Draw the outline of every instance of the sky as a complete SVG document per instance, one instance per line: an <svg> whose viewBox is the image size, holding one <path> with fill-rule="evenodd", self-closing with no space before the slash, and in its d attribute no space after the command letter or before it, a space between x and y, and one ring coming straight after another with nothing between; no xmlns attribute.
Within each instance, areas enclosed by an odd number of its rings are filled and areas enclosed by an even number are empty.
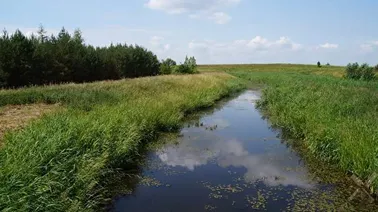
<svg viewBox="0 0 378 212"><path fill-rule="evenodd" d="M335 65L345 65L350 62L368 63L374 65L378 63L378 29L377 25L378 17L378 1L374 0L266 0L106 0L20 0L16 1L6 0L0 0L0 28L5 29L12 34L17 28L28 35L36 32L41 23L49 34L57 34L63 26L71 32L76 29L80 29L87 44L98 46L105 46L115 43L137 44L145 47L152 51L161 59L169 57L179 62L183 61L186 55L195 56L198 64L267 63L295 63L314 64L318 61Z"/></svg>

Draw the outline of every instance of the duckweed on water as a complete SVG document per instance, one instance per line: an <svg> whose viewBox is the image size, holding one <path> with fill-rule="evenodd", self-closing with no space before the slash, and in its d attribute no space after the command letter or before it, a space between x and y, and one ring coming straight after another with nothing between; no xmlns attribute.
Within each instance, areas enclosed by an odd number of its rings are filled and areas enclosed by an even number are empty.
<svg viewBox="0 0 378 212"><path fill-rule="evenodd" d="M266 197L259 191L257 191L257 197L255 197L247 195L246 198L247 201L251 208L257 210L264 210L266 207Z"/></svg>
<svg viewBox="0 0 378 212"><path fill-rule="evenodd" d="M144 186L148 186L159 187L163 185L161 182L154 178L147 176L142 176L140 181L139 184Z"/></svg>
<svg viewBox="0 0 378 212"><path fill-rule="evenodd" d="M205 205L204 208L206 211L212 211L217 209L217 207L212 205Z"/></svg>

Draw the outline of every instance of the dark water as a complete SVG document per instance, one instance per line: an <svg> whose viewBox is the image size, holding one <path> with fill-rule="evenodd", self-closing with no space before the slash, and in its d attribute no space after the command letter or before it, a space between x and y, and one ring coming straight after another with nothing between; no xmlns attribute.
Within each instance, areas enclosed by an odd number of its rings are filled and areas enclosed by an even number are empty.
<svg viewBox="0 0 378 212"><path fill-rule="evenodd" d="M319 177L310 172L302 159L280 136L280 131L271 129L270 124L262 118L262 114L255 108L255 103L259 98L259 93L254 91L248 91L229 101L220 108L202 116L197 124L188 124L181 131L181 137L168 140L165 144L150 151L143 162L138 168L139 174L119 181L119 185L131 188L127 193L114 199L111 211L176 211L180 212L189 211L326 211L332 210L336 211L357 209L347 199L354 190L346 191L337 183L326 183ZM357 211L372 210L358 205Z"/></svg>

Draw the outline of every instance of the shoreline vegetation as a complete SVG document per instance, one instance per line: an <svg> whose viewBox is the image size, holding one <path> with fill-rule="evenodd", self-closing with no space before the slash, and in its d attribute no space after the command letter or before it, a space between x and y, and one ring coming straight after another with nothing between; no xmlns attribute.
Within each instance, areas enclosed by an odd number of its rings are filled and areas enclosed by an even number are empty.
<svg viewBox="0 0 378 212"><path fill-rule="evenodd" d="M356 176L366 182L369 192L377 196L378 182L377 174L378 170L378 122L377 118L378 106L378 84L377 80L367 81L341 78L332 76L334 74L317 74L317 66L302 70L306 72L297 72L295 67L291 70L287 65L284 72L272 66L246 66L226 71L230 74L249 81L253 84L259 84L264 85L261 99L258 104L268 115L270 121L276 126L289 132L296 138L301 139L308 150L318 158L339 167L342 171ZM335 71L332 67L329 72Z"/></svg>
<svg viewBox="0 0 378 212"><path fill-rule="evenodd" d="M67 110L51 114L31 123L22 130L11 132L5 136L4 145L0 151L0 210L7 211L92 211L101 203L105 201L106 188L101 186L101 180L112 173L115 169L122 168L131 162L138 153L138 149L145 143L155 139L159 132L166 132L178 130L182 120L186 113L205 107L212 106L216 100L233 93L244 88L244 84L237 78L224 73L210 73L190 75L172 75L131 79L109 82L101 82L82 84L73 84L0 91L1 105L44 102L49 103L60 102Z"/></svg>

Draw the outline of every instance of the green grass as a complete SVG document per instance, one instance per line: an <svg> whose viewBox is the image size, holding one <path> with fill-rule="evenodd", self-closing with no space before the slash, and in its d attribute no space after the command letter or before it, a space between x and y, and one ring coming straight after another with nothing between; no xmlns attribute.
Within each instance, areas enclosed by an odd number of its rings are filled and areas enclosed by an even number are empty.
<svg viewBox="0 0 378 212"><path fill-rule="evenodd" d="M296 73L310 74L321 75L328 75L338 77L343 77L345 67L339 66L323 66L319 68L315 65L309 65L287 64L242 64L238 65L202 65L198 67L200 72L217 72L222 71L231 72L238 72L242 71L247 72L282 72L289 73L287 72Z"/></svg>
<svg viewBox="0 0 378 212"><path fill-rule="evenodd" d="M261 84L265 85L259 106L267 113L272 123L288 131L297 138L302 138L306 147L318 157L338 166L343 170L351 172L365 180L373 173L378 171L378 82L368 82L349 80L326 75L306 74L302 72L253 72L241 69L230 71L233 75L250 81L254 84ZM375 192L378 188L378 178L374 183Z"/></svg>
<svg viewBox="0 0 378 212"><path fill-rule="evenodd" d="M185 114L196 109L213 105L216 100L235 91L243 88L241 81L227 74L215 73L186 76L165 76L106 82L39 87L15 90L0 90L0 106L11 104L22 104L40 102L50 103L61 102L67 109L33 122L22 130L6 134L4 145L0 151L0 211L91 211L96 210L97 206L106 200L106 189L101 182L117 168L125 168L137 155L142 144L155 139L159 132L177 130Z"/></svg>

